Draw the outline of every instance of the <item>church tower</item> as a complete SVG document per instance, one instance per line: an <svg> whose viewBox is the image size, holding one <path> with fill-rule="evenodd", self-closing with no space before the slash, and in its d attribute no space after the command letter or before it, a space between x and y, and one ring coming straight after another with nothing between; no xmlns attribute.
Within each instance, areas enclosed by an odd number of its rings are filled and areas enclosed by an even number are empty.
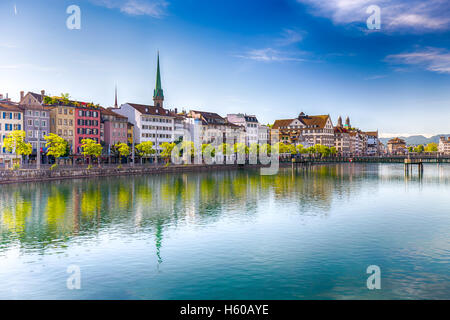
<svg viewBox="0 0 450 320"><path fill-rule="evenodd" d="M160 68L159 56L159 52L158 51L157 66L156 85L153 96L154 106L163 108L164 95L161 83Z"/></svg>
<svg viewBox="0 0 450 320"><path fill-rule="evenodd" d="M115 87L115 101L114 108L118 108L118 103L117 88L117 84Z"/></svg>
<svg viewBox="0 0 450 320"><path fill-rule="evenodd" d="M343 127L342 118L343 117L339 116L338 121L337 127L343 128L341 127Z"/></svg>
<svg viewBox="0 0 450 320"><path fill-rule="evenodd" d="M351 128L350 122L350 118L347 116L345 123L345 127L350 128Z"/></svg>

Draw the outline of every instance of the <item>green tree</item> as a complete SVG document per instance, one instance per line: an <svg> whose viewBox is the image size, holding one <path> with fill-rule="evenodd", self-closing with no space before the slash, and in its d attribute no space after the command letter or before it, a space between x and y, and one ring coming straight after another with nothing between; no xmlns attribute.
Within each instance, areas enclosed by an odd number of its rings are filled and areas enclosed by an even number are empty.
<svg viewBox="0 0 450 320"><path fill-rule="evenodd" d="M272 150L272 146L270 144L266 143L260 146L260 152L261 154L265 154L270 155Z"/></svg>
<svg viewBox="0 0 450 320"><path fill-rule="evenodd" d="M94 140L92 139L82 139L81 143L82 143L81 147L83 156L87 156L90 157L92 164L92 158L95 157L98 159L98 164L100 168L100 156L102 152L102 146Z"/></svg>
<svg viewBox="0 0 450 320"><path fill-rule="evenodd" d="M58 163L59 158L65 156L67 152L68 144L63 138L53 133L51 133L43 137L46 141L47 155L49 156L53 156L56 160Z"/></svg>
<svg viewBox="0 0 450 320"><path fill-rule="evenodd" d="M113 146L119 156L120 157L124 157L128 158L128 157L130 154L130 148L127 144L123 143L117 143L117 144Z"/></svg>
<svg viewBox="0 0 450 320"><path fill-rule="evenodd" d="M286 147L287 151L287 153L291 153L289 154L294 155L298 153L298 151L295 145L289 144L291 145L287 145Z"/></svg>
<svg viewBox="0 0 450 320"><path fill-rule="evenodd" d="M32 152L32 146L30 143L26 143L25 140L26 135L25 131L21 130L17 130L8 134L6 138L4 138L3 145L3 149L4 147L7 152L12 152L21 157L25 155L26 156L30 155Z"/></svg>
<svg viewBox="0 0 450 320"><path fill-rule="evenodd" d="M414 152L419 153L423 153L425 149L423 145L419 145L414 148Z"/></svg>
<svg viewBox="0 0 450 320"><path fill-rule="evenodd" d="M233 145L233 149L234 153L241 154L248 154L248 147L243 143L236 143Z"/></svg>
<svg viewBox="0 0 450 320"><path fill-rule="evenodd" d="M186 156L186 157L190 157L194 156L196 151L195 149L194 142L190 141L183 141L181 144L180 154L182 154Z"/></svg>
<svg viewBox="0 0 450 320"><path fill-rule="evenodd" d="M438 144L436 143L429 143L425 148L425 152L437 152L438 150Z"/></svg>
<svg viewBox="0 0 450 320"><path fill-rule="evenodd" d="M336 146L335 148L334 146L330 148L330 152L332 155L336 155L337 153L337 151Z"/></svg>
<svg viewBox="0 0 450 320"><path fill-rule="evenodd" d="M214 158L216 153L216 149L210 144L202 144L202 153L203 159L206 159L206 157L213 158Z"/></svg>
<svg viewBox="0 0 450 320"><path fill-rule="evenodd" d="M176 144L177 143L171 143L165 142L161 144L162 151L161 153L161 157L166 161L164 162L169 163L170 160L172 155L173 149L175 148Z"/></svg>
<svg viewBox="0 0 450 320"><path fill-rule="evenodd" d="M315 146L316 153L320 154L322 158L327 157L331 154L331 151L329 147L327 146L318 144L318 145Z"/></svg>
<svg viewBox="0 0 450 320"><path fill-rule="evenodd" d="M307 149L305 149L303 145L300 144L296 146L297 152L297 153L301 154L305 154L307 153Z"/></svg>
<svg viewBox="0 0 450 320"><path fill-rule="evenodd" d="M226 155L231 152L231 146L227 143L221 143L223 144L219 145L217 151L223 154L224 155Z"/></svg>
<svg viewBox="0 0 450 320"><path fill-rule="evenodd" d="M141 165L142 163L142 159L152 157L150 156L156 152L154 148L153 147L153 142L149 141L145 141L141 143L135 146L135 147L138 152L138 153L141 158Z"/></svg>

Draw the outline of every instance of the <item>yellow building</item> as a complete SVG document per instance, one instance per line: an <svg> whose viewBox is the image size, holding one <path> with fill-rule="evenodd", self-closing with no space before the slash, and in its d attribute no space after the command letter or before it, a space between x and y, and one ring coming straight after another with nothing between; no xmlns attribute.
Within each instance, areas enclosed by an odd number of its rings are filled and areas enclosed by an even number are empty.
<svg viewBox="0 0 450 320"><path fill-rule="evenodd" d="M67 141L72 148L75 144L75 108L70 106L56 106L51 108L50 115L50 132L58 135Z"/></svg>
<svg viewBox="0 0 450 320"><path fill-rule="evenodd" d="M134 125L132 123L128 122L127 127L127 131L128 143L131 145L133 143L134 137Z"/></svg>

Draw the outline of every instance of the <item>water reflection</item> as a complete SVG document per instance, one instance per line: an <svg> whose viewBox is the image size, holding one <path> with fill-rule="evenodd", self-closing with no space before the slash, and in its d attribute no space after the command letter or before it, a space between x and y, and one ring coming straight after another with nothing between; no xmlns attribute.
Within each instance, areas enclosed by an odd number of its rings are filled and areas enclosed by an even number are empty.
<svg viewBox="0 0 450 320"><path fill-rule="evenodd" d="M449 199L450 166L426 164L421 180L413 175L405 179L403 164L347 164L315 167L310 170L283 169L277 176L260 176L258 171L245 170L213 173L121 177L0 186L0 284L0 298L11 298L126 299L130 298L199 299L224 299L373 298L448 298L449 286L450 240ZM83 290L77 292L66 290L66 267L71 264L80 265L83 270ZM383 269L383 290L377 292L366 290L366 267L374 263Z"/></svg>
<svg viewBox="0 0 450 320"><path fill-rule="evenodd" d="M262 200L273 199L279 203L294 203L303 214L327 214L331 207L333 199L356 198L361 191L376 192L379 183L392 182L408 184L415 183L449 183L449 166L438 165L431 175L426 173L431 166L425 166L425 177L419 181L413 178L405 179L402 165L352 165L321 166L308 170L293 171L285 168L277 176L260 176L257 171L246 171L218 172L206 174L189 174L122 177L66 181L0 187L0 235L1 251L17 243L22 250L37 249L59 246L63 248L66 242L78 236L95 235L100 229L113 230L118 228L133 233L145 232L153 234L159 262L162 262L161 252L164 231L169 227L176 227L180 224L204 225L214 223L227 215L237 214L251 219Z"/></svg>

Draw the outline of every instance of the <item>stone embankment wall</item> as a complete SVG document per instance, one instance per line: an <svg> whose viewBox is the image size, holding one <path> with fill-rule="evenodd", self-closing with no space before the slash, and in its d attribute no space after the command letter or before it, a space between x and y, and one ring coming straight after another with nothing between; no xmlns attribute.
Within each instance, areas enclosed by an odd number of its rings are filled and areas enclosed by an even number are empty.
<svg viewBox="0 0 450 320"><path fill-rule="evenodd" d="M131 175L142 175L164 173L198 172L224 170L234 170L240 168L259 168L259 165L247 165L243 166L235 165L183 165L159 166L157 167L149 165L150 166L124 166L121 168L110 168L112 167L103 168L94 167L90 169L77 167L64 169L48 170L17 170L13 171L9 170L0 170L0 184L28 182L47 181L65 179L73 179L99 177Z"/></svg>

